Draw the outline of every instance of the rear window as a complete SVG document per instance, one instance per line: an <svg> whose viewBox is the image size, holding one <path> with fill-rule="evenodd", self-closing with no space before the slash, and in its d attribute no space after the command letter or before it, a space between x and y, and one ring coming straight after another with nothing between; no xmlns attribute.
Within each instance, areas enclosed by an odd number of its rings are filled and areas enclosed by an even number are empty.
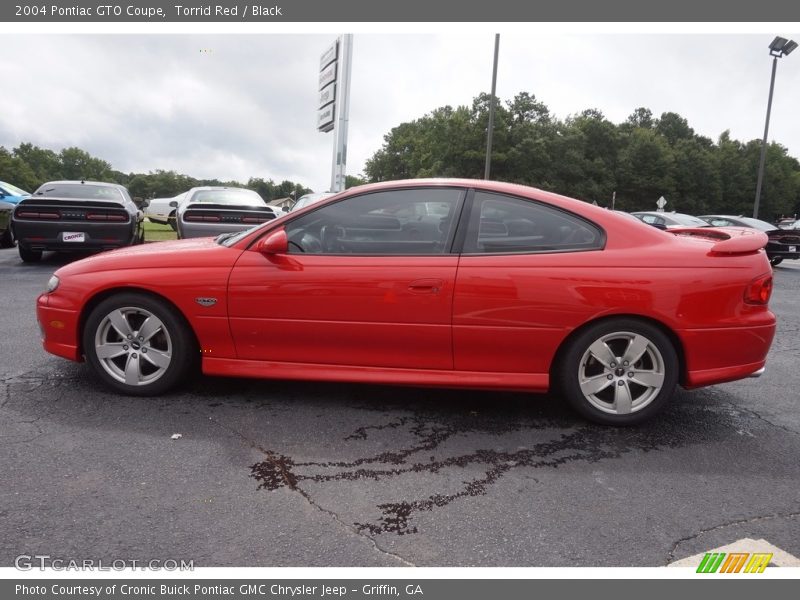
<svg viewBox="0 0 800 600"><path fill-rule="evenodd" d="M110 186L74 183L76 184L46 184L42 186L35 192L35 196L67 198L107 200L114 201L123 201L124 197L118 188Z"/></svg>
<svg viewBox="0 0 800 600"><path fill-rule="evenodd" d="M250 190L201 190L192 195L189 201L191 204L198 203L219 204L226 205L242 205L263 206L267 203L255 192Z"/></svg>

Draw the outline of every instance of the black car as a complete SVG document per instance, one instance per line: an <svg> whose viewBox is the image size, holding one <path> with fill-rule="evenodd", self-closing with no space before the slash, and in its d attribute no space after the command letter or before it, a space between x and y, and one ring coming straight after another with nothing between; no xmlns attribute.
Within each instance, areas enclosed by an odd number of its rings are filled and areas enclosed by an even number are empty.
<svg viewBox="0 0 800 600"><path fill-rule="evenodd" d="M754 218L739 216L717 215L706 215L699 217L713 226L730 226L754 228L764 232L768 237L768 243L766 247L766 251L771 264L775 267L785 259L800 259L800 231L786 230L780 229L770 223Z"/></svg>
<svg viewBox="0 0 800 600"><path fill-rule="evenodd" d="M8 202L0 201L0 248L7 248L13 246L13 239L11 235L10 225L11 217L14 207L14 205Z"/></svg>
<svg viewBox="0 0 800 600"><path fill-rule="evenodd" d="M143 214L124 186L108 183L85 181L57 181L43 184L30 197L20 201L13 212L12 226L21 259L26 262L40 261L43 250L53 250L62 252L104 250L143 242Z"/></svg>

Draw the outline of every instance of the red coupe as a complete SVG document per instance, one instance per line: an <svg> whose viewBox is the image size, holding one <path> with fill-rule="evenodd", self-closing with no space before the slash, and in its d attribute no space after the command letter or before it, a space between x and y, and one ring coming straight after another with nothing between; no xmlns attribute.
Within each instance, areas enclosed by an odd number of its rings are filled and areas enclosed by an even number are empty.
<svg viewBox="0 0 800 600"><path fill-rule="evenodd" d="M102 380L119 392L132 395L158 395L179 383L200 357L203 373L214 375L496 389L544 392L554 389L585 417L606 424L633 424L651 417L667 404L677 384L691 388L760 375L775 331L775 318L768 308L773 276L765 253L766 235L753 229L707 228L662 231L584 202L520 185L470 180L415 180L360 186L247 231L210 238L151 244L103 253L59 268L40 297L37 310L47 352L74 360L86 359Z"/></svg>

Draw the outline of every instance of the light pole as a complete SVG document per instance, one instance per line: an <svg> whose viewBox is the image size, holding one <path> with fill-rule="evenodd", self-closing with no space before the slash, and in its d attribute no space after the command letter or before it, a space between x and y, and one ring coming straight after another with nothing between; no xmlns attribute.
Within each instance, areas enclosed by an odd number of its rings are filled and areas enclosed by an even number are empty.
<svg viewBox="0 0 800 600"><path fill-rule="evenodd" d="M494 55L491 92L488 127L487 130L487 145L485 165L484 179L489 179L490 171L492 147L494 123L496 88L500 34L498 33L495 37Z"/></svg>
<svg viewBox="0 0 800 600"><path fill-rule="evenodd" d="M755 199L754 203L753 218L758 218L760 199L763 180L769 124L777 64L777 59L788 55L799 45L795 42L781 37L776 37L769 46L770 54L773 58L771 77L764 133L760 155Z"/></svg>

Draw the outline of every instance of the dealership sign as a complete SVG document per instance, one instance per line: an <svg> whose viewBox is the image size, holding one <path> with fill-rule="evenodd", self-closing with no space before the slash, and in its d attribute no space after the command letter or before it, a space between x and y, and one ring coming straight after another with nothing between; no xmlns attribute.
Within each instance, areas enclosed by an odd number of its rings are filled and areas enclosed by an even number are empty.
<svg viewBox="0 0 800 600"><path fill-rule="evenodd" d="M336 84L338 71L339 45L339 40L336 40L320 57L320 69L318 81L318 89L320 93L318 106L317 127L320 132L327 132L333 130L335 117Z"/></svg>

